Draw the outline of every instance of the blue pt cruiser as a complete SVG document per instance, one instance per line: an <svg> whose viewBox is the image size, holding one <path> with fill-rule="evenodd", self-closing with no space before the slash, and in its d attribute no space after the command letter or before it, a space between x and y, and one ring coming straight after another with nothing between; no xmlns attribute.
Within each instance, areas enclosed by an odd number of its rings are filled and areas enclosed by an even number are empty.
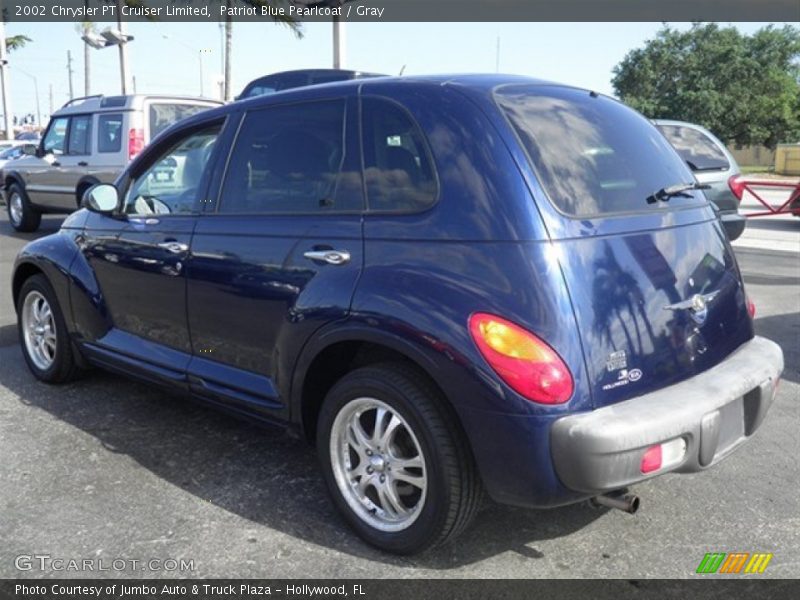
<svg viewBox="0 0 800 600"><path fill-rule="evenodd" d="M388 552L413 553L451 539L469 524L486 492L497 502L534 507L558 506L589 499L633 512L639 503L626 486L669 472L696 472L714 465L753 436L773 401L784 358L778 345L754 335L753 310L724 230L687 166L653 124L619 102L591 91L519 77L461 76L361 80L302 88L235 103L188 118L162 133L111 185L96 185L59 232L26 245L12 275L23 355L35 376L48 383L66 382L91 365L111 369L260 421L283 423L315 441L332 499L359 536Z"/></svg>

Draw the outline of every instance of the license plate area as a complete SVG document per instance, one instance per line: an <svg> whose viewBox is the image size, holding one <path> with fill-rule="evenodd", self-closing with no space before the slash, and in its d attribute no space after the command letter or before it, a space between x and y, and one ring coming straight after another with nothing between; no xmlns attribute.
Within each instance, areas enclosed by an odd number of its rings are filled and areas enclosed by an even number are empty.
<svg viewBox="0 0 800 600"><path fill-rule="evenodd" d="M744 401L743 397L740 397L725 405L719 409L720 416L719 425L719 435L714 460L721 458L724 455L745 436Z"/></svg>

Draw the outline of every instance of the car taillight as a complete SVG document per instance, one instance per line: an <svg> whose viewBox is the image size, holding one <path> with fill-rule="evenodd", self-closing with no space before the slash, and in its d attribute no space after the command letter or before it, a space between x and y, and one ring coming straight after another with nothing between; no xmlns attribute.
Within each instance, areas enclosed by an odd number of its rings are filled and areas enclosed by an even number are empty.
<svg viewBox="0 0 800 600"><path fill-rule="evenodd" d="M749 297L746 297L747 310L749 315L751 319L755 318L756 310L755 304L751 301Z"/></svg>
<svg viewBox="0 0 800 600"><path fill-rule="evenodd" d="M739 175L733 175L728 179L728 183L729 187L738 200L741 201L742 199L745 187L745 180Z"/></svg>
<svg viewBox="0 0 800 600"><path fill-rule="evenodd" d="M533 334L502 318L484 313L474 313L469 320L470 333L482 356L505 383L528 400L545 404L558 404L566 402L572 395L574 387L571 373L560 357L550 346Z"/></svg>
<svg viewBox="0 0 800 600"><path fill-rule="evenodd" d="M128 144L128 159L132 160L144 149L144 133L142 129L131 128L129 131Z"/></svg>

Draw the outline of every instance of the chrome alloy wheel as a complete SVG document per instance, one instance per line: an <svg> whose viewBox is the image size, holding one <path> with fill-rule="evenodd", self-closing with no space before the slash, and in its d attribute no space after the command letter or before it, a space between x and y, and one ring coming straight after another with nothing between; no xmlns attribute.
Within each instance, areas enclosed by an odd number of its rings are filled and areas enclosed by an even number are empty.
<svg viewBox="0 0 800 600"><path fill-rule="evenodd" d="M427 488L427 469L421 445L408 423L397 411L385 403L373 398L361 397L350 401L339 411L332 426L330 438L330 454L334 476L340 492L352 510L371 527L386 532L401 531L411 526L418 517L425 503Z"/></svg>
<svg viewBox="0 0 800 600"><path fill-rule="evenodd" d="M13 192L8 200L9 204L9 215L12 222L16 227L22 222L23 216L23 204L21 195L17 192Z"/></svg>
<svg viewBox="0 0 800 600"><path fill-rule="evenodd" d="M39 291L31 291L25 298L22 309L22 323L23 335L27 353L31 360L38 369L45 371L52 366L56 353L56 331L54 317L50 306L45 297Z"/></svg>

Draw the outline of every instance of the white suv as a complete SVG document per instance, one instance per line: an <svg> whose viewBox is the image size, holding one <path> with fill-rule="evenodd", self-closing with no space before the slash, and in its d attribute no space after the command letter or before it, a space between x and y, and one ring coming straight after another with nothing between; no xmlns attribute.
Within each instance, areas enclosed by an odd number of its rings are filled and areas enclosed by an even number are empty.
<svg viewBox="0 0 800 600"><path fill-rule="evenodd" d="M128 95L124 96L96 96L74 99L53 114L41 141L33 154L17 160L3 168L0 182L5 193L10 223L18 231L29 232L38 229L42 213L70 213L78 208L84 192L94 184L112 181L152 138L172 124L193 114L223 104L216 100L178 96Z"/></svg>

